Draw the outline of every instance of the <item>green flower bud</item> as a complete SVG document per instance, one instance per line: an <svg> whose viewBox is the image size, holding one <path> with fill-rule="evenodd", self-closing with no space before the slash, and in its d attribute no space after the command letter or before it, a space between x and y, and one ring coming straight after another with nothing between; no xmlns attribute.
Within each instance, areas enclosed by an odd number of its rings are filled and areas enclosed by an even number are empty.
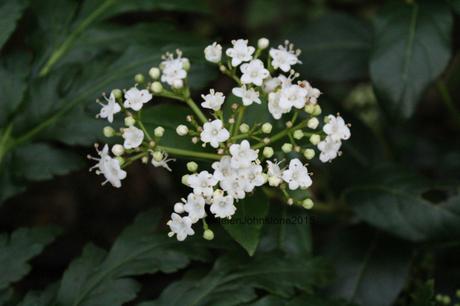
<svg viewBox="0 0 460 306"><path fill-rule="evenodd" d="M446 295L443 297L443 303L447 305L451 303L451 299L450 296Z"/></svg>
<svg viewBox="0 0 460 306"><path fill-rule="evenodd" d="M188 134L189 130L187 126L185 125L178 125L176 129L176 133L180 136L184 136Z"/></svg>
<svg viewBox="0 0 460 306"><path fill-rule="evenodd" d="M264 123L262 126L262 132L266 134L267 134L271 133L272 129L272 125L271 124L267 122L268 123Z"/></svg>
<svg viewBox="0 0 460 306"><path fill-rule="evenodd" d="M281 148L284 153L288 153L292 151L293 145L290 143L285 143L281 146L283 147Z"/></svg>
<svg viewBox="0 0 460 306"><path fill-rule="evenodd" d="M124 154L124 148L123 146L119 144L115 144L112 148L111 150L114 155L116 156L120 156Z"/></svg>
<svg viewBox="0 0 460 306"><path fill-rule="evenodd" d="M213 240L214 238L214 234L212 230L208 229L206 229L203 234L203 238L207 240Z"/></svg>
<svg viewBox="0 0 460 306"><path fill-rule="evenodd" d="M274 155L274 151L272 147L265 147L263 150L263 156L266 158L270 158Z"/></svg>
<svg viewBox="0 0 460 306"><path fill-rule="evenodd" d="M136 74L134 78L134 81L139 84L145 83L144 82L145 80L144 75L140 74Z"/></svg>
<svg viewBox="0 0 460 306"><path fill-rule="evenodd" d="M162 137L164 135L165 129L163 127L159 126L160 127L156 127L154 130L154 135L157 137Z"/></svg>
<svg viewBox="0 0 460 306"><path fill-rule="evenodd" d="M121 90L119 89L113 89L111 93L114 95L115 99L117 99L117 100L122 98L123 96L123 94Z"/></svg>
<svg viewBox="0 0 460 306"><path fill-rule="evenodd" d="M240 125L239 129L241 133L245 133L249 132L250 128L248 124L244 123Z"/></svg>
<svg viewBox="0 0 460 306"><path fill-rule="evenodd" d="M163 91L163 87L161 83L157 81L156 81L152 83L150 88L152 92L157 94L162 92Z"/></svg>
<svg viewBox="0 0 460 306"><path fill-rule="evenodd" d="M309 160L313 159L315 155L315 151L312 149L306 149L304 152L304 157Z"/></svg>
<svg viewBox="0 0 460 306"><path fill-rule="evenodd" d="M123 157L119 156L117 156L116 159L119 163L121 167L125 162L125 159Z"/></svg>
<svg viewBox="0 0 460 306"><path fill-rule="evenodd" d="M315 110L315 105L313 104L307 104L304 109L306 113L311 114L313 114Z"/></svg>
<svg viewBox="0 0 460 306"><path fill-rule="evenodd" d="M317 145L321 140L320 135L316 134L312 134L314 135L311 135L310 140L309 138L310 142L314 145Z"/></svg>
<svg viewBox="0 0 460 306"><path fill-rule="evenodd" d="M262 49L266 49L269 45L269 40L266 38L260 38L257 43L258 48L264 50Z"/></svg>
<svg viewBox="0 0 460 306"><path fill-rule="evenodd" d="M159 151L155 151L152 155L153 155L153 159L158 162L162 161L164 156L163 157L163 153Z"/></svg>
<svg viewBox="0 0 460 306"><path fill-rule="evenodd" d="M293 137L298 140L299 140L303 138L304 134L305 133L301 130L296 130L295 132L294 130Z"/></svg>
<svg viewBox="0 0 460 306"><path fill-rule="evenodd" d="M307 199L303 200L302 204L303 208L307 209L307 210L311 209L314 205L314 202L310 199Z"/></svg>
<svg viewBox="0 0 460 306"><path fill-rule="evenodd" d="M188 186L188 182L189 176L187 173L187 175L183 175L181 179L182 184L186 185L187 186Z"/></svg>
<svg viewBox="0 0 460 306"><path fill-rule="evenodd" d="M289 205L293 205L294 204L294 200L292 198L288 198L290 199L287 199L287 204Z"/></svg>
<svg viewBox="0 0 460 306"><path fill-rule="evenodd" d="M315 108L313 114L311 115L316 116L317 116L321 114L322 110L320 106L317 104L315 104Z"/></svg>
<svg viewBox="0 0 460 306"><path fill-rule="evenodd" d="M188 171L192 172L196 172L198 168L198 164L196 162L190 161L192 162L188 162L186 166L187 166Z"/></svg>
<svg viewBox="0 0 460 306"><path fill-rule="evenodd" d="M149 71L149 75L153 80L157 80L160 76L160 69L156 67L152 67Z"/></svg>
<svg viewBox="0 0 460 306"><path fill-rule="evenodd" d="M190 62L187 58L183 58L183 66L184 70L188 71L190 68Z"/></svg>
<svg viewBox="0 0 460 306"><path fill-rule="evenodd" d="M125 125L129 127L134 125L136 121L135 120L132 116L128 116L126 117L125 117L124 121Z"/></svg>
<svg viewBox="0 0 460 306"><path fill-rule="evenodd" d="M319 120L315 117L308 120L310 121L307 122L307 126L311 129L315 129L317 128L319 124Z"/></svg>
<svg viewBox="0 0 460 306"><path fill-rule="evenodd" d="M108 138L113 137L115 135L115 131L111 126L107 126L103 128L103 135Z"/></svg>

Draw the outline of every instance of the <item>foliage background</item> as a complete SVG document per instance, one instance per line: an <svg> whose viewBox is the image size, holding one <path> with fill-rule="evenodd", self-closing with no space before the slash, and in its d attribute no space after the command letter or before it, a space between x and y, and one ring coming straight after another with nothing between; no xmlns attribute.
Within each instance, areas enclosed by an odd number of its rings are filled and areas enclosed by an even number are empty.
<svg viewBox="0 0 460 306"><path fill-rule="evenodd" d="M273 0L230 1L96 0L66 0L54 1L0 0L0 202L0 305L244 305L411 305L416 306L441 304L449 298L454 302L460 283L459 255L460 219L459 179L460 175L460 137L458 35L459 1ZM133 165L122 190L100 186L100 178L89 174L84 156L92 152L91 143L104 140L101 133L104 123L93 118L98 106L93 101L104 91L131 84L134 74L158 64L161 53L180 47L192 61L192 87L197 90L212 85L226 90L232 87L201 59L203 47L215 40L222 42L246 36L254 43L262 35L279 44L287 37L303 50L301 74L324 92L320 102L326 109L337 110L353 123L353 136L338 161L317 169L312 193L318 206L311 211L297 210L271 198L268 216L301 216L309 221L296 225L271 225L241 230L255 233L247 243L257 250L252 258L216 224L210 224L218 237L210 243L197 237L181 245L165 236L165 221L173 203L185 193L179 183L184 164L176 163L174 176L152 167ZM182 109L161 105L162 113L152 111L152 125L181 121ZM265 199L257 194L251 201L263 207ZM142 211L136 222L125 230Z"/></svg>

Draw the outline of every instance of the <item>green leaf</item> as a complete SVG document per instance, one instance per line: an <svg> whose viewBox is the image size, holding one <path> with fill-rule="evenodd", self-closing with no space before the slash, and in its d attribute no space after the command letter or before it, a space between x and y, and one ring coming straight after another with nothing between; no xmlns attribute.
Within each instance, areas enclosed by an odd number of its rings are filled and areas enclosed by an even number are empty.
<svg viewBox="0 0 460 306"><path fill-rule="evenodd" d="M167 237L166 233L153 233L159 218L158 211L150 211L139 216L132 226L128 227L118 238L108 253L92 245L86 247L81 257L72 263L64 275L58 292L57 299L59 305L79 305L84 306L109 305L114 306L121 305L135 297L140 286L135 281L126 277L144 274L152 274L160 271L164 273L171 273L188 265L192 259L203 260L207 258L207 253L201 249L186 243L180 243L173 239Z"/></svg>
<svg viewBox="0 0 460 306"><path fill-rule="evenodd" d="M412 301L410 305L411 306L435 306L436 304L434 290L434 281L431 280L427 282L418 286L413 294L411 294Z"/></svg>
<svg viewBox="0 0 460 306"><path fill-rule="evenodd" d="M361 305L378 306L391 306L406 283L412 254L412 247L404 242L395 240L361 227L340 232L334 240L328 241L324 255L329 257L335 264L337 276L330 289L333 295Z"/></svg>
<svg viewBox="0 0 460 306"><path fill-rule="evenodd" d="M28 0L4 0L0 5L0 30L1 28L0 37L0 49L1 49L10 36L15 30L17 21L21 18L23 12L28 4Z"/></svg>
<svg viewBox="0 0 460 306"><path fill-rule="evenodd" d="M230 235L234 239L247 251L250 256L254 254L257 248L259 241L263 224L268 212L268 199L262 191L258 191L253 195L247 195L245 199L241 200L235 204L237 210L230 220L225 219L221 221L224 228Z"/></svg>
<svg viewBox="0 0 460 306"><path fill-rule="evenodd" d="M370 28L365 22L345 14L337 13L330 13L288 35L292 40L297 48L301 49L300 60L303 62L295 67L307 78L320 79L330 81L340 81L360 78L364 78L368 76L368 65L372 42L372 33Z"/></svg>
<svg viewBox="0 0 460 306"><path fill-rule="evenodd" d="M453 20L451 12L447 4L442 1L425 1L409 3L400 1L386 5L378 15L375 22L375 42L370 65L371 77L378 95L383 98L382 105L397 117L411 117L426 87L443 72L451 56L451 39Z"/></svg>
<svg viewBox="0 0 460 306"><path fill-rule="evenodd" d="M322 259L303 257L285 257L277 252L252 257L232 255L221 257L216 261L212 270L205 276L193 274L186 275L183 280L172 284L165 289L159 299L153 302L143 303L139 306L185 305L240 305L256 298L255 289L259 289L283 297L290 297L298 290L309 292L314 288L323 286L330 280L331 272L328 266Z"/></svg>
<svg viewBox="0 0 460 306"><path fill-rule="evenodd" d="M41 253L45 246L52 242L60 232L58 229L49 227L47 228L22 228L15 231L9 236L5 234L0 235L0 265L2 268L2 272L0 275L0 290L7 288L10 284L19 280L29 272L31 268L28 262L31 259Z"/></svg>
<svg viewBox="0 0 460 306"><path fill-rule="evenodd" d="M56 293L56 289L57 289L55 284L53 284L46 288L44 291L40 292L28 292L21 302L17 305L20 306L46 306L53 305L52 303L54 299Z"/></svg>
<svg viewBox="0 0 460 306"><path fill-rule="evenodd" d="M346 201L356 214L360 218L371 225L405 239L417 242L437 239L441 240L456 239L460 236L460 194L456 191L444 201L438 203L434 203L424 198L425 193L431 190L431 186L427 181L413 173L391 167L380 167L370 173L370 178L365 183L350 190L345 195Z"/></svg>

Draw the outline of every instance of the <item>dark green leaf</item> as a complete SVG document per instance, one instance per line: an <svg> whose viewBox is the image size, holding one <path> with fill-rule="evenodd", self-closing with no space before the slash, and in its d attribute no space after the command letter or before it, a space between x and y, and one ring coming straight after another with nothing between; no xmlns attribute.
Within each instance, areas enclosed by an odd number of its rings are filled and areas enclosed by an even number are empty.
<svg viewBox="0 0 460 306"><path fill-rule="evenodd" d="M225 219L221 221L224 228L230 235L234 239L247 251L250 256L254 254L259 243L261 232L265 218L268 212L268 200L264 193L259 191L252 195L247 195L245 199L241 200L236 204L237 210L230 220Z"/></svg>
<svg viewBox="0 0 460 306"><path fill-rule="evenodd" d="M28 0L4 0L0 5L0 49L1 49L10 36L15 30L17 21L20 19L24 10L28 4Z"/></svg>
<svg viewBox="0 0 460 306"><path fill-rule="evenodd" d="M2 273L0 273L0 290L4 289L12 283L18 281L30 271L30 266L28 263L29 260L41 253L45 246L53 241L60 231L55 228L22 228L15 231L9 236L5 234L0 235L0 267L2 267Z"/></svg>
<svg viewBox="0 0 460 306"><path fill-rule="evenodd" d="M410 261L412 254L411 246L406 243L389 238L364 228L355 228L351 230L344 231L337 235L336 239L329 241L325 253L336 265L337 277L330 290L334 295L362 305L371 306L391 306L405 285L408 274Z"/></svg>
<svg viewBox="0 0 460 306"><path fill-rule="evenodd" d="M415 291L411 296L412 300L410 306L435 306L436 304L435 300L434 287L434 283L433 281L429 281L425 283L418 286Z"/></svg>
<svg viewBox="0 0 460 306"><path fill-rule="evenodd" d="M368 65L372 41L372 34L370 28L365 22L347 15L338 13L329 13L294 33L288 35L296 45L302 52L300 58L303 63L296 66L303 74L303 77L317 79L332 81L340 81L359 78L363 78L368 76Z"/></svg>
<svg viewBox="0 0 460 306"><path fill-rule="evenodd" d="M20 306L48 306L53 305L52 303L55 297L57 287L53 284L47 288L42 292L28 292L21 302L17 305Z"/></svg>
<svg viewBox="0 0 460 306"><path fill-rule="evenodd" d="M375 24L375 43L370 66L371 77L377 92L383 99L382 104L396 116L408 117L412 115L418 102L427 86L438 77L445 68L451 55L451 38L453 19L448 5L443 1L425 1L409 3L400 1L386 5L378 15Z"/></svg>

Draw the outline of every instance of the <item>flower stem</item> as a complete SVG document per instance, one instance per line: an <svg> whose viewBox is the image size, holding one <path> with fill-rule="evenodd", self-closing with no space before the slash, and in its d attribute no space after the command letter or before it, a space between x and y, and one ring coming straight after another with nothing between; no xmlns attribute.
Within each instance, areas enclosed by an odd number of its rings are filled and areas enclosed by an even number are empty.
<svg viewBox="0 0 460 306"><path fill-rule="evenodd" d="M241 106L241 108L239 110L237 118L235 124L234 130L233 132L233 136L237 136L239 132L239 128L242 120L243 119L246 108L245 106Z"/></svg>
<svg viewBox="0 0 460 306"><path fill-rule="evenodd" d="M12 125L10 124L5 128L3 132L0 136L0 165L2 164L3 158L9 150L10 148L9 144L11 137Z"/></svg>
<svg viewBox="0 0 460 306"><path fill-rule="evenodd" d="M163 146L157 146L156 148L165 152L169 154L171 154L184 157L192 157L205 159L214 160L220 160L222 156L217 154L204 152L199 152L182 149L175 148Z"/></svg>
<svg viewBox="0 0 460 306"><path fill-rule="evenodd" d="M300 123L299 124L288 129L286 129L276 134L270 138L269 137L270 141L269 143L272 143L277 141L281 139L292 131L299 129L301 129L307 126L307 121L304 121ZM265 146L266 144L263 142L261 142L253 146L253 149L259 149Z"/></svg>
<svg viewBox="0 0 460 306"><path fill-rule="evenodd" d="M204 123L208 122L207 118L193 100L189 97L183 100L187 103L187 104L193 111L202 122L203 123Z"/></svg>

